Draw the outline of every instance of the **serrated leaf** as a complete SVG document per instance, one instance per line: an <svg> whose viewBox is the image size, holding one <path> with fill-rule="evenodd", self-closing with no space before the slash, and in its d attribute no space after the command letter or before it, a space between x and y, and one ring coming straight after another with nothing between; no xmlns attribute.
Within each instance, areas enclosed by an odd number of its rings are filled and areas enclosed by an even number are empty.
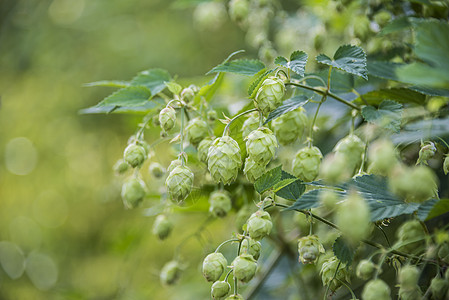
<svg viewBox="0 0 449 300"><path fill-rule="evenodd" d="M422 214L421 215L420 219L425 220L429 220L449 212L449 199L444 199L436 200L438 199L434 199L427 201L422 204L426 204L423 209L424 210ZM418 216L420 215L418 210ZM430 207L430 209L427 208ZM421 206L420 209L421 211Z"/></svg>
<svg viewBox="0 0 449 300"><path fill-rule="evenodd" d="M367 65L367 69L369 74L380 78L398 81L398 78L396 74L396 70L400 67L405 66L405 64L391 62L379 61L368 61Z"/></svg>
<svg viewBox="0 0 449 300"><path fill-rule="evenodd" d="M380 35L384 35L399 31L400 31L411 28L412 24L407 16L403 16L395 19L390 22L381 30Z"/></svg>
<svg viewBox="0 0 449 300"><path fill-rule="evenodd" d="M257 179L254 184L255 190L260 194L261 194L275 186L278 183L282 180L282 165L279 166L274 168L266 172Z"/></svg>
<svg viewBox="0 0 449 300"><path fill-rule="evenodd" d="M430 139L434 139L438 137L444 138L449 136L449 117L445 117L447 118L440 119L422 120L412 123L407 124L401 131L400 133L391 136L392 141L396 144L406 144L413 143L418 141Z"/></svg>
<svg viewBox="0 0 449 300"><path fill-rule="evenodd" d="M196 98L195 99L195 103L198 103L199 99L203 96L207 102L211 99L218 89L223 81L224 75L223 73L217 73L212 80L211 80L207 83L201 87Z"/></svg>
<svg viewBox="0 0 449 300"><path fill-rule="evenodd" d="M339 236L335 241L332 247L334 255L343 263L347 266L351 265L355 254L356 248L345 240L342 236Z"/></svg>
<svg viewBox="0 0 449 300"><path fill-rule="evenodd" d="M144 105L140 106L132 106L134 107L124 106L121 107L117 106L98 106L98 105L80 110L79 113L82 114L100 114L107 113L105 114L114 113L123 113L146 114L153 110L155 111L159 108L166 104L162 98L154 98L150 101L147 101Z"/></svg>
<svg viewBox="0 0 449 300"><path fill-rule="evenodd" d="M423 105L425 101L426 97L421 93L412 90L407 88L391 88L389 89L382 89L368 92L357 98L355 101L359 103L366 103L370 105L379 105L382 101L390 99L400 103L413 103Z"/></svg>
<svg viewBox="0 0 449 300"><path fill-rule="evenodd" d="M303 194L299 199L297 198L296 202L292 205L291 205L289 209L296 210L309 209L313 208L318 207L320 206L319 197L320 189L317 189L310 191Z"/></svg>
<svg viewBox="0 0 449 300"><path fill-rule="evenodd" d="M179 95L180 94L182 90L182 86L175 82L171 81L172 82L165 82L165 84L171 93L175 95Z"/></svg>
<svg viewBox="0 0 449 300"><path fill-rule="evenodd" d="M447 89L441 89L433 88L418 86L411 86L413 87L409 87L409 89L420 93L426 95L432 96L436 96L449 97L449 90Z"/></svg>
<svg viewBox="0 0 449 300"><path fill-rule="evenodd" d="M361 77L368 81L368 73L366 65L366 55L362 48L356 46L348 45L343 45L337 49L334 55L333 60L327 56L323 54L318 55L316 58L319 63L325 64L336 68L344 71L351 74Z"/></svg>
<svg viewBox="0 0 449 300"><path fill-rule="evenodd" d="M100 87L98 86L108 87L123 88L131 85L130 84L130 83L125 81L109 80L101 80L103 81L98 81L84 84L84 86L89 87Z"/></svg>
<svg viewBox="0 0 449 300"><path fill-rule="evenodd" d="M291 183L276 191L275 190L276 195L285 199L294 201L300 197L304 192L305 190L305 186L301 180L290 174L284 171L282 171L281 180L293 180Z"/></svg>
<svg viewBox="0 0 449 300"><path fill-rule="evenodd" d="M302 77L304 76L306 63L307 63L308 55L303 51L294 51L291 55L290 57L290 61L289 61L283 57L277 57L275 60L275 64L277 64L291 70L296 73Z"/></svg>
<svg viewBox="0 0 449 300"><path fill-rule="evenodd" d="M283 104L270 113L265 122L264 121L264 125L286 113L294 110L305 105L309 100L306 96L302 95L298 95L300 96L295 96L291 98L284 101Z"/></svg>
<svg viewBox="0 0 449 300"><path fill-rule="evenodd" d="M272 187L273 192L275 192L275 193L281 189L285 187L298 180L300 179L294 178L289 178L287 179L282 179Z"/></svg>
<svg viewBox="0 0 449 300"><path fill-rule="evenodd" d="M169 73L165 70L161 69L149 69L141 72L131 80L131 86L143 86L149 89L154 96L166 88L165 82L171 81L171 77Z"/></svg>
<svg viewBox="0 0 449 300"><path fill-rule="evenodd" d="M141 106L148 102L151 96L151 92L148 88L141 86L128 86L130 87L123 88L115 92L107 97L96 106L116 106L121 107L125 106L128 107L132 107Z"/></svg>
<svg viewBox="0 0 449 300"><path fill-rule="evenodd" d="M274 70L262 70L254 76L255 78L250 85L248 90L248 94L250 99L254 99L256 95L258 90L262 84L265 79L269 77L271 73L275 71L277 69L272 69Z"/></svg>
<svg viewBox="0 0 449 300"><path fill-rule="evenodd" d="M368 122L373 123L383 128L391 130L394 132L399 132L401 123L402 111L402 105L394 101L389 100L385 100L380 104L378 109L372 106L367 106L362 109L362 115L364 119Z"/></svg>
<svg viewBox="0 0 449 300"><path fill-rule="evenodd" d="M235 60L223 63L215 67L206 74L221 72L225 72L239 74L248 76L252 76L256 74L260 71L266 67L260 60L238 59L239 60Z"/></svg>

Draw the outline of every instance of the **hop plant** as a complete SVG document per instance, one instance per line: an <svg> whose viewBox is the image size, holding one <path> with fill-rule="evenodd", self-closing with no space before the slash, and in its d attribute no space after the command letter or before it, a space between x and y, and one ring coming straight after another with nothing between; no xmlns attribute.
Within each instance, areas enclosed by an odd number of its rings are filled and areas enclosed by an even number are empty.
<svg viewBox="0 0 449 300"><path fill-rule="evenodd" d="M374 279L365 284L364 288L362 292L362 299L365 300L391 300L391 298L390 293L391 293L390 289L386 283L380 279Z"/></svg>
<svg viewBox="0 0 449 300"><path fill-rule="evenodd" d="M129 168L129 164L124 161L123 159L120 159L114 164L113 169L114 170L116 174L122 174L126 172Z"/></svg>
<svg viewBox="0 0 449 300"><path fill-rule="evenodd" d="M190 102L194 97L195 96L195 92L193 88L192 90L192 87L186 87L188 88L184 88L181 93L181 98L185 100L186 102Z"/></svg>
<svg viewBox="0 0 449 300"><path fill-rule="evenodd" d="M264 174L266 169L266 165L254 162L250 156L245 159L245 163L243 171L245 175L250 182L255 182L260 176Z"/></svg>
<svg viewBox="0 0 449 300"><path fill-rule="evenodd" d="M172 285L176 283L179 279L181 275L182 270L178 262L174 260L170 261L164 265L160 273L160 280L163 285Z"/></svg>
<svg viewBox="0 0 449 300"><path fill-rule="evenodd" d="M216 281L220 278L227 266L227 261L223 254L222 254L218 252L217 252L207 255L203 262L202 271L203 275L206 279L208 281Z"/></svg>
<svg viewBox="0 0 449 300"><path fill-rule="evenodd" d="M254 276L257 270L257 263L255 259L251 255L247 254L241 254L235 258L231 265L233 270L234 277L238 280L245 283L250 281Z"/></svg>
<svg viewBox="0 0 449 300"><path fill-rule="evenodd" d="M249 4L248 0L231 0L229 3L229 14L232 20L236 22L240 22L244 21L247 17L249 12Z"/></svg>
<svg viewBox="0 0 449 300"><path fill-rule="evenodd" d="M422 295L418 285L417 285L419 277L419 271L417 267L413 265L404 265L399 272L398 280L400 288L399 289L399 295L400 299L407 300L418 300L422 299Z"/></svg>
<svg viewBox="0 0 449 300"><path fill-rule="evenodd" d="M153 225L152 231L154 235L158 236L159 239L162 240L166 239L170 234L171 233L173 228L173 224L167 216L163 214L161 214L157 216Z"/></svg>
<svg viewBox="0 0 449 300"><path fill-rule="evenodd" d="M365 144L360 138L353 134L350 134L344 138L339 141L336 145L334 149L336 155L341 155L345 157L349 168L353 173L360 165L362 160L362 156L365 150Z"/></svg>
<svg viewBox="0 0 449 300"><path fill-rule="evenodd" d="M209 30L213 31L216 30L222 26L226 19L226 9L224 5L220 2L216 2L212 1L213 2L203 2L198 5L195 10L193 15L195 24L201 29L205 30Z"/></svg>
<svg viewBox="0 0 449 300"><path fill-rule="evenodd" d="M292 163L293 165L292 169L292 173L299 178L304 181L309 182L313 181L318 175L320 167L321 160L323 156L322 155L320 150L316 147L304 147L298 151Z"/></svg>
<svg viewBox="0 0 449 300"><path fill-rule="evenodd" d="M152 175L156 178L160 178L164 175L165 171L161 164L160 164L157 162L152 162L149 167L149 170Z"/></svg>
<svg viewBox="0 0 449 300"><path fill-rule="evenodd" d="M323 286L329 286L330 291L335 291L342 285L341 281L350 282L350 274L345 265L338 260L335 256L333 256L325 261L322 265L320 273L321 274ZM338 271L337 269L338 266Z"/></svg>
<svg viewBox="0 0 449 300"><path fill-rule="evenodd" d="M246 238L241 242L240 254L246 254L250 255L256 260L258 260L260 256L261 248L261 243L251 238Z"/></svg>
<svg viewBox="0 0 449 300"><path fill-rule="evenodd" d="M367 280L373 275L376 268L375 264L372 261L364 259L365 260L361 260L358 265L356 271L356 276L360 278L360 279Z"/></svg>
<svg viewBox="0 0 449 300"><path fill-rule="evenodd" d="M201 142L204 138L208 136L208 128L207 123L199 118L194 118L189 121L185 129L186 131L186 135L191 145L196 145Z"/></svg>
<svg viewBox="0 0 449 300"><path fill-rule="evenodd" d="M391 173L391 172L398 163L398 155L396 150L392 142L388 140L378 140L372 144L368 152L368 157L370 162L369 171L382 175L387 175Z"/></svg>
<svg viewBox="0 0 449 300"><path fill-rule="evenodd" d="M244 138L248 136L252 131L256 130L259 126L259 119L257 111L256 113L251 114L244 122L242 126L242 135Z"/></svg>
<svg viewBox="0 0 449 300"><path fill-rule="evenodd" d="M123 184L121 194L124 205L126 209L135 208L143 200L146 194L146 187L144 182L138 178L132 177Z"/></svg>
<svg viewBox="0 0 449 300"><path fill-rule="evenodd" d="M318 260L320 254L325 252L323 245L319 242L318 236L314 235L309 235L299 239L298 243L299 261L305 264L314 263Z"/></svg>
<svg viewBox="0 0 449 300"><path fill-rule="evenodd" d="M274 156L278 145L275 137L271 130L265 127L261 127L256 130L251 132L245 139L246 143L246 147L248 155L253 161L260 164L267 165L268 163Z"/></svg>
<svg viewBox="0 0 449 300"><path fill-rule="evenodd" d="M229 283L225 281L215 281L211 288L211 297L215 300L220 300L227 296L229 294L231 287Z"/></svg>
<svg viewBox="0 0 449 300"><path fill-rule="evenodd" d="M147 154L146 150L143 147L133 143L133 144L128 145L124 152L124 159L128 164L134 168L139 167L142 165L146 158Z"/></svg>
<svg viewBox="0 0 449 300"><path fill-rule="evenodd" d="M170 173L166 179L165 184L171 199L174 201L179 203L186 199L190 193L193 185L194 174L190 170L188 167L180 165L182 166L175 167Z"/></svg>
<svg viewBox="0 0 449 300"><path fill-rule="evenodd" d="M219 190L212 193L211 194L209 198L210 207L209 208L209 212L215 217L221 217L219 218L225 217L232 207L232 204L230 196L228 192L224 190Z"/></svg>
<svg viewBox="0 0 449 300"><path fill-rule="evenodd" d="M265 115L268 115L272 111L282 104L282 100L284 96L285 90L285 86L282 80L276 77L270 77L265 79L257 92L254 102L255 107L259 110Z"/></svg>
<svg viewBox="0 0 449 300"><path fill-rule="evenodd" d="M435 154L437 150L434 143L432 142L428 142L426 143L421 145L421 148L419 152L419 157L416 164L422 163L427 164L427 161L432 158Z"/></svg>
<svg viewBox="0 0 449 300"><path fill-rule="evenodd" d="M392 192L402 198L407 202L421 203L434 196L437 189L437 179L433 171L427 167L422 165L420 166L411 167L403 166L399 166L393 170L391 175L389 177L389 186Z"/></svg>
<svg viewBox="0 0 449 300"><path fill-rule="evenodd" d="M272 123L272 127L277 139L281 145L287 145L292 143L302 136L307 126L307 117L303 108L288 112L273 120Z"/></svg>
<svg viewBox="0 0 449 300"><path fill-rule="evenodd" d="M216 139L212 144L209 149L207 158L208 162L208 168L213 179L217 182L223 182L223 184L229 184L235 180L238 174L239 169L242 163L240 151L238 144L235 140L228 136L224 136Z"/></svg>
<svg viewBox="0 0 449 300"><path fill-rule="evenodd" d="M170 106L167 106L160 111L159 116L159 122L161 127L163 131L169 131L175 126L176 118L176 113L175 109Z"/></svg>
<svg viewBox="0 0 449 300"><path fill-rule="evenodd" d="M423 241L426 235L425 231L419 221L415 220L409 220L411 221L404 222L398 229L396 234L398 238L397 245L400 245L399 250L410 253L415 253L422 252L423 248Z"/></svg>
<svg viewBox="0 0 449 300"><path fill-rule="evenodd" d="M268 212L264 211L258 210L249 217L247 224L247 230L250 237L257 241L262 239L266 236L270 234L273 225L272 224L271 218Z"/></svg>

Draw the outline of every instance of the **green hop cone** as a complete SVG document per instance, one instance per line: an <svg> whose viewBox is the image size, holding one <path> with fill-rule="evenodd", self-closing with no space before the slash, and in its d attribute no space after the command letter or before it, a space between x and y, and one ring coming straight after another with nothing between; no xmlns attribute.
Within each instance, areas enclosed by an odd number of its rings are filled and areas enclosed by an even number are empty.
<svg viewBox="0 0 449 300"><path fill-rule="evenodd" d="M372 277L376 269L376 267L374 263L372 261L368 260L364 259L366 260L361 260L358 265L356 271L356 276L360 278L360 279L367 280Z"/></svg>
<svg viewBox="0 0 449 300"><path fill-rule="evenodd" d="M161 271L160 276L160 280L163 285L172 285L176 283L179 279L181 275L182 270L178 262L173 260L174 261L170 261L164 265Z"/></svg>
<svg viewBox="0 0 449 300"><path fill-rule="evenodd" d="M412 265L405 265L400 269L398 277L398 281L401 288L405 290L409 290L414 289L417 284L419 279L420 273L419 269L416 266Z"/></svg>
<svg viewBox="0 0 449 300"><path fill-rule="evenodd" d="M244 300L244 299L241 295L237 294L234 294L229 296L224 300Z"/></svg>
<svg viewBox="0 0 449 300"><path fill-rule="evenodd" d="M177 159L175 160L173 160L170 164L167 169L167 173L169 174L177 167L182 165L182 164L181 160Z"/></svg>
<svg viewBox="0 0 449 300"><path fill-rule="evenodd" d="M261 243L251 238L246 238L241 242L240 254L246 254L251 255L256 261L260 257L261 247Z"/></svg>
<svg viewBox="0 0 449 300"><path fill-rule="evenodd" d="M277 139L281 145L287 145L292 143L303 136L304 130L306 129L308 120L304 109L300 108L299 110L295 110L284 114L277 118L272 121L272 127Z"/></svg>
<svg viewBox="0 0 449 300"><path fill-rule="evenodd" d="M421 148L419 152L419 157L416 164L423 163L427 165L428 164L427 161L432 158L435 154L437 150L434 143L432 142L428 142L426 143L421 145Z"/></svg>
<svg viewBox="0 0 449 300"><path fill-rule="evenodd" d="M251 215L253 211L252 206L247 204L247 205L242 206L238 212L237 213L235 221L236 227L239 232L242 232L243 229L242 228L246 223L248 219Z"/></svg>
<svg viewBox="0 0 449 300"><path fill-rule="evenodd" d="M146 150L143 147L136 144L131 144L129 145L128 145L124 152L124 159L128 164L134 168L139 167L142 165L145 160L147 156Z"/></svg>
<svg viewBox="0 0 449 300"><path fill-rule="evenodd" d="M385 10L382 10L378 12L373 16L374 21L381 27L383 27L389 23L392 17L391 13L389 11Z"/></svg>
<svg viewBox="0 0 449 300"><path fill-rule="evenodd" d="M216 281L220 278L227 266L227 261L225 257L224 257L222 253L216 252L217 253L212 253L206 256L206 257L203 262L202 269L203 276L205 277L207 281Z"/></svg>
<svg viewBox="0 0 449 300"><path fill-rule="evenodd" d="M368 153L368 157L370 162L369 171L383 176L390 174L391 172L398 163L398 154L392 142L388 140L378 140L373 143L369 149Z"/></svg>
<svg viewBox="0 0 449 300"><path fill-rule="evenodd" d="M165 171L161 164L160 164L156 162L152 162L149 167L149 172L156 178L161 178L165 173Z"/></svg>
<svg viewBox="0 0 449 300"><path fill-rule="evenodd" d="M227 16L226 8L223 3L219 2L211 1L202 2L197 5L194 11L193 16L194 21L195 25L200 29L208 31L214 31L220 28L226 20Z"/></svg>
<svg viewBox="0 0 449 300"><path fill-rule="evenodd" d="M247 0L231 0L229 3L229 14L232 20L236 22L240 22L244 21L247 17L249 12L249 1Z"/></svg>
<svg viewBox="0 0 449 300"><path fill-rule="evenodd" d="M163 131L169 131L175 126L176 118L176 113L175 109L170 106L166 107L160 111L159 116L159 122L161 127Z"/></svg>
<svg viewBox="0 0 449 300"><path fill-rule="evenodd" d="M254 256L252 256L248 254L242 254L238 256L237 256L232 263L233 273L235 278L240 281L245 283L250 281L254 276L256 272L257 268L257 263L253 257Z"/></svg>
<svg viewBox="0 0 449 300"><path fill-rule="evenodd" d="M446 242L442 244L438 250L438 252L437 254L438 258L447 264L449 264L449 243L447 242Z"/></svg>
<svg viewBox="0 0 449 300"><path fill-rule="evenodd" d="M143 200L146 194L146 187L144 182L138 178L132 177L123 184L121 194L124 205L126 209L135 208Z"/></svg>
<svg viewBox="0 0 449 300"><path fill-rule="evenodd" d="M229 184L235 180L237 176L242 163L240 149L237 142L229 136L224 136L215 140L209 149L207 158L208 162L208 168L210 173L212 177L215 182L223 182L223 184Z"/></svg>
<svg viewBox="0 0 449 300"><path fill-rule="evenodd" d="M227 296L229 294L231 287L229 283L225 281L215 281L211 288L211 297L215 300L220 300Z"/></svg>
<svg viewBox="0 0 449 300"><path fill-rule="evenodd" d="M254 162L266 165L268 164L275 154L278 144L275 136L270 129L265 127L261 127L256 130L251 132L245 139L246 143L246 147L248 155Z"/></svg>
<svg viewBox="0 0 449 300"><path fill-rule="evenodd" d="M247 230L250 237L257 241L262 239L266 236L270 234L273 225L272 224L271 218L268 212L264 211L258 210L249 217L247 224Z"/></svg>
<svg viewBox="0 0 449 300"><path fill-rule="evenodd" d="M449 172L449 157L447 154L446 156L443 163L443 170L445 175L447 175Z"/></svg>
<svg viewBox="0 0 449 300"><path fill-rule="evenodd" d="M449 284L447 280L444 278L440 278L436 277L431 280L430 288L431 294L432 292L433 299L444 299L444 297L448 291Z"/></svg>
<svg viewBox="0 0 449 300"><path fill-rule="evenodd" d="M260 176L264 174L266 169L266 165L259 163L254 162L250 157L245 158L245 163L243 171L249 182L255 182Z"/></svg>
<svg viewBox="0 0 449 300"><path fill-rule="evenodd" d="M338 260L335 256L333 256L325 261L322 265L320 272L322 280L323 286L329 286L329 289L334 292L342 285L341 281L348 282L350 281L350 274L345 265ZM338 266L338 271L337 269Z"/></svg>
<svg viewBox="0 0 449 300"><path fill-rule="evenodd" d="M197 155L199 160L204 163L207 163L207 159L208 151L213 141L212 138L206 137L199 143L198 148Z"/></svg>
<svg viewBox="0 0 449 300"><path fill-rule="evenodd" d="M190 102L194 97L195 95L195 91L190 87L186 87L188 88L184 88L181 93L181 98L185 100L186 102Z"/></svg>
<svg viewBox="0 0 449 300"><path fill-rule="evenodd" d="M318 236L314 235L309 235L299 239L298 244L299 261L304 264L315 263L318 259L320 254L325 252L323 245L319 241Z"/></svg>
<svg viewBox="0 0 449 300"><path fill-rule="evenodd" d="M340 155L345 157L348 165L348 169L352 171L352 175L360 165L362 161L362 157L365 151L365 144L360 138L353 134L350 134L338 142L335 147L334 151L338 157Z"/></svg>
<svg viewBox="0 0 449 300"><path fill-rule="evenodd" d="M349 170L347 162L345 157L341 155L337 155L334 153L330 153L324 158L320 166L320 175L327 183L335 184L344 182L352 176L353 169Z"/></svg>
<svg viewBox="0 0 449 300"><path fill-rule="evenodd" d="M173 224L170 220L166 215L162 214L157 216L153 225L152 231L154 235L158 236L159 239L162 240L166 239L170 234L173 228Z"/></svg>
<svg viewBox="0 0 449 300"><path fill-rule="evenodd" d="M186 130L186 134L189 141L191 145L196 145L201 142L204 138L208 136L209 133L207 123L199 118L194 118L189 121L185 129Z"/></svg>
<svg viewBox="0 0 449 300"><path fill-rule="evenodd" d="M369 235L372 227L369 205L367 203L358 193L354 192L349 194L346 200L336 208L337 210L335 222L342 232L345 239L354 244L356 244Z"/></svg>
<svg viewBox="0 0 449 300"><path fill-rule="evenodd" d="M420 165L420 166L411 167L405 166L399 166L394 169L389 177L389 186L392 192L398 196L404 199L405 202L421 203L434 196L437 190L437 178L432 170L425 166Z"/></svg>
<svg viewBox="0 0 449 300"><path fill-rule="evenodd" d="M292 163L292 173L303 181L308 182L315 180L319 173L321 160L323 156L322 155L320 150L316 147L304 147L298 151Z"/></svg>
<svg viewBox="0 0 449 300"><path fill-rule="evenodd" d="M257 113L258 112L250 114L250 115L244 122L242 126L242 134L243 138L247 137L252 131L256 130L259 126L259 114Z"/></svg>
<svg viewBox="0 0 449 300"><path fill-rule="evenodd" d="M257 92L254 102L255 107L259 110L265 115L268 115L272 111L282 104L282 100L284 96L285 90L285 86L282 80L276 77L270 77L265 79Z"/></svg>
<svg viewBox="0 0 449 300"><path fill-rule="evenodd" d="M179 203L186 199L190 193L193 185L194 174L190 170L187 166L179 166L175 168L170 173L166 179L165 184L171 199L174 201Z"/></svg>
<svg viewBox="0 0 449 300"><path fill-rule="evenodd" d="M114 171L117 175L125 173L129 168L129 164L124 161L123 159L120 159L114 164L113 169Z"/></svg>
<svg viewBox="0 0 449 300"><path fill-rule="evenodd" d="M426 234L420 222L416 220L411 220L403 223L397 230L396 235L398 238L397 245L399 246L398 250L403 251L409 253L419 253L424 251L425 245L424 241Z"/></svg>
<svg viewBox="0 0 449 300"><path fill-rule="evenodd" d="M328 210L330 211L336 208L337 203L341 200L340 199L338 195L335 191L328 189L322 189L319 193L319 200L322 205Z"/></svg>
<svg viewBox="0 0 449 300"><path fill-rule="evenodd" d="M209 208L209 212L215 217L219 217L221 218L226 216L230 210L231 210L232 206L231 198L228 192L224 190L219 190L212 193L211 194L209 198L210 207Z"/></svg>
<svg viewBox="0 0 449 300"><path fill-rule="evenodd" d="M389 287L385 282L380 279L375 279L366 283L362 292L362 300L391 300L390 292L391 292Z"/></svg>
<svg viewBox="0 0 449 300"><path fill-rule="evenodd" d="M367 41L370 36L371 36L372 32L370 28L370 21L367 17L366 15L360 15L355 18L353 29L354 36L359 39L363 42Z"/></svg>
<svg viewBox="0 0 449 300"><path fill-rule="evenodd" d="M207 113L207 120L210 122L214 122L218 117L217 112L214 110L209 110Z"/></svg>

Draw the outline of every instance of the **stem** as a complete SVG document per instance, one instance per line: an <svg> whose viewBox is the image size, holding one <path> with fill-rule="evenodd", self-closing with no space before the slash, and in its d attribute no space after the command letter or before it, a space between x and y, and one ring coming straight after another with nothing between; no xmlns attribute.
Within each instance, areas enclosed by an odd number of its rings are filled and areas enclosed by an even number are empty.
<svg viewBox="0 0 449 300"><path fill-rule="evenodd" d="M361 110L357 105L351 102L349 102L329 91L324 91L321 89L319 89L305 85L297 83L292 82L288 82L284 84L287 85L291 85L310 90L322 95L328 94L327 95L344 104L351 107L352 108L357 110Z"/></svg>
<svg viewBox="0 0 449 300"><path fill-rule="evenodd" d="M330 282L331 284L333 280L336 279L336 276L340 266L341 265L341 261L339 261L339 262L336 269L332 279L331 280L327 286L323 299L324 300L326 300L328 292L329 292L330 286Z"/></svg>
<svg viewBox="0 0 449 300"><path fill-rule="evenodd" d="M377 279L379 274L380 274L380 272L382 268L381 268L387 256L387 253L383 253L381 257L377 266L376 271L374 277L374 279Z"/></svg>
<svg viewBox="0 0 449 300"><path fill-rule="evenodd" d="M322 104L326 99L327 96L325 95L323 95L321 100L319 103L315 113L314 117L310 126L309 133L309 147L311 147L313 143L313 128L317 118L319 111L320 108Z"/></svg>
<svg viewBox="0 0 449 300"><path fill-rule="evenodd" d="M180 150L181 162L182 166L185 166L185 161L183 153L184 151L183 147L184 139L184 106L182 106L181 109L181 119L180 140Z"/></svg>
<svg viewBox="0 0 449 300"><path fill-rule="evenodd" d="M301 82L305 81L309 79L315 79L319 81L324 85L322 86L326 86L326 82L320 77L315 75L309 75L304 77L299 80L297 80L297 82Z"/></svg>
<svg viewBox="0 0 449 300"><path fill-rule="evenodd" d="M257 111L257 109L255 108L250 110L249 110L241 113L233 117L226 126L223 132L223 134L222 136L224 137L229 129L230 126L232 122L233 122L238 118L244 115L252 112Z"/></svg>
<svg viewBox="0 0 449 300"><path fill-rule="evenodd" d="M221 247L225 245L225 244L230 243L235 241L239 241L239 239L230 239L226 241L225 241L218 246L215 251L216 254L219 250L220 248Z"/></svg>
<svg viewBox="0 0 449 300"><path fill-rule="evenodd" d="M215 219L211 216L209 216L197 229L196 231L190 234L183 239L175 249L175 253L174 257L178 257L179 252L184 245L193 237L196 236L202 232L208 224L214 220Z"/></svg>
<svg viewBox="0 0 449 300"><path fill-rule="evenodd" d="M262 111L259 111L259 128L263 126L263 115Z"/></svg>
<svg viewBox="0 0 449 300"><path fill-rule="evenodd" d="M376 226L382 233L389 247L391 247L390 241L389 240L384 230L381 226Z"/></svg>
<svg viewBox="0 0 449 300"><path fill-rule="evenodd" d="M345 283L344 281L337 279L340 283L346 287L350 292L352 297L352 299L356 299L356 297L353 291L350 287L350 286Z"/></svg>
<svg viewBox="0 0 449 300"><path fill-rule="evenodd" d="M229 270L224 279L224 281L227 281L229 276L232 272L233 271L231 268L230 272Z"/></svg>

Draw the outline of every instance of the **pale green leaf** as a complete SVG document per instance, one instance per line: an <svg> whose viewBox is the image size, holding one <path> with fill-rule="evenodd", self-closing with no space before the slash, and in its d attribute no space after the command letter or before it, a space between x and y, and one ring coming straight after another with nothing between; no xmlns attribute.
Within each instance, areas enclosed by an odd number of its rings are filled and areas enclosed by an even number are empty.
<svg viewBox="0 0 449 300"><path fill-rule="evenodd" d="M84 86L89 87L96 87L100 86L107 87L124 88L125 87L130 86L130 83L125 81L109 80L101 80L103 81L98 81L84 84Z"/></svg>
<svg viewBox="0 0 449 300"><path fill-rule="evenodd" d="M274 168L266 172L257 179L254 184L255 190L260 194L261 194L275 186L278 183L282 180L282 167L281 165L279 166Z"/></svg>
<svg viewBox="0 0 449 300"><path fill-rule="evenodd" d="M290 61L289 61L283 57L277 57L275 60L275 64L277 64L291 70L296 73L302 77L304 76L306 63L307 63L308 55L303 51L294 51L291 55L290 57Z"/></svg>
<svg viewBox="0 0 449 300"><path fill-rule="evenodd" d="M222 72L234 73L243 75L252 76L256 74L260 71L266 67L260 60L238 59L240 60L235 60L223 63L215 67L206 74Z"/></svg>
<svg viewBox="0 0 449 300"><path fill-rule="evenodd" d="M151 69L144 71L140 72L137 76L132 79L131 85L136 86L143 86L149 89L152 95L155 95L165 89L166 86L165 83L171 81L171 77L169 73L162 69Z"/></svg>
<svg viewBox="0 0 449 300"><path fill-rule="evenodd" d="M141 106L148 102L151 96L151 92L148 88L141 86L132 86L123 88L115 92L106 98L97 105L100 106L126 106L128 107Z"/></svg>

